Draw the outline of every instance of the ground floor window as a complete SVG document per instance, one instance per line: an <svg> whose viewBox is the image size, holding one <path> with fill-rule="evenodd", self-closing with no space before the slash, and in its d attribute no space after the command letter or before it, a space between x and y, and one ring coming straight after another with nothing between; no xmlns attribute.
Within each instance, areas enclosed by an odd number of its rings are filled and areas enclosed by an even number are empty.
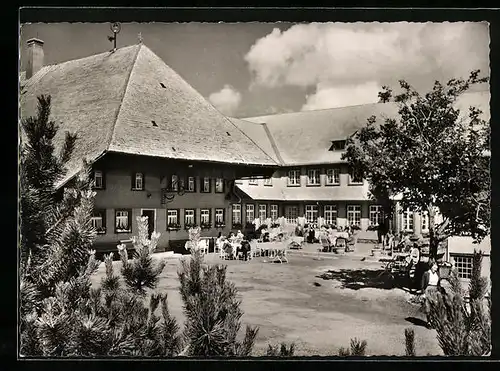
<svg viewBox="0 0 500 371"><path fill-rule="evenodd" d="M115 213L115 229L116 233L130 233L131 231L131 210L116 210Z"/></svg>
<svg viewBox="0 0 500 371"><path fill-rule="evenodd" d="M246 207L246 223L251 223L254 221L255 217L255 206L252 204L247 204Z"/></svg>
<svg viewBox="0 0 500 371"><path fill-rule="evenodd" d="M306 205L306 210L305 214L306 220L308 223L313 223L317 222L318 214L318 205Z"/></svg>
<svg viewBox="0 0 500 371"><path fill-rule="evenodd" d="M195 225L195 210L193 209L185 209L184 214L184 221L186 226L188 226Z"/></svg>
<svg viewBox="0 0 500 371"><path fill-rule="evenodd" d="M270 208L270 216L273 221L277 220L278 218L278 205L271 205Z"/></svg>
<svg viewBox="0 0 500 371"><path fill-rule="evenodd" d="M200 212L200 223L203 225L209 225L210 223L210 209L201 209Z"/></svg>
<svg viewBox="0 0 500 371"><path fill-rule="evenodd" d="M233 204L232 207L232 221L233 225L242 224L241 213L241 204Z"/></svg>
<svg viewBox="0 0 500 371"><path fill-rule="evenodd" d="M336 225L337 223L337 206L335 205L325 205L324 208L324 215L325 223L331 225Z"/></svg>
<svg viewBox="0 0 500 371"><path fill-rule="evenodd" d="M298 207L296 206L286 206L285 209L285 216L287 223L294 224L297 222L298 214Z"/></svg>
<svg viewBox="0 0 500 371"><path fill-rule="evenodd" d="M370 226L376 226L382 223L383 219L383 210L381 205L370 205L369 214Z"/></svg>
<svg viewBox="0 0 500 371"><path fill-rule="evenodd" d="M260 204L259 207L259 218L263 223L267 217L267 205L263 204Z"/></svg>
<svg viewBox="0 0 500 371"><path fill-rule="evenodd" d="M93 213L91 220L92 226L96 231L99 234L105 234L106 232L106 210L94 210Z"/></svg>
<svg viewBox="0 0 500 371"><path fill-rule="evenodd" d="M354 226L360 226L361 222L361 206L359 205L348 205L347 208L347 216L348 224Z"/></svg>
<svg viewBox="0 0 500 371"><path fill-rule="evenodd" d="M167 226L178 225L179 223L179 215L178 210L174 209L171 209L167 210Z"/></svg>
<svg viewBox="0 0 500 371"><path fill-rule="evenodd" d="M410 232L413 231L413 212L408 208L402 212L402 230Z"/></svg>
<svg viewBox="0 0 500 371"><path fill-rule="evenodd" d="M470 279L472 274L473 261L473 257L468 255L453 255L449 256L454 260L454 266L457 271L458 275L459 278L468 279Z"/></svg>

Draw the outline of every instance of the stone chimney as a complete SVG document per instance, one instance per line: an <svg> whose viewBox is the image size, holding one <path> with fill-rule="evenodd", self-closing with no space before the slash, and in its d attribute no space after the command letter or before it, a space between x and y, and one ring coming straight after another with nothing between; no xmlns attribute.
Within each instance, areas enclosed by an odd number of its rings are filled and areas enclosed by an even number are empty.
<svg viewBox="0 0 500 371"><path fill-rule="evenodd" d="M36 38L32 38L27 41L27 58L26 75L26 79L30 79L34 75L43 67L44 61L44 55L43 46L44 42L41 40Z"/></svg>

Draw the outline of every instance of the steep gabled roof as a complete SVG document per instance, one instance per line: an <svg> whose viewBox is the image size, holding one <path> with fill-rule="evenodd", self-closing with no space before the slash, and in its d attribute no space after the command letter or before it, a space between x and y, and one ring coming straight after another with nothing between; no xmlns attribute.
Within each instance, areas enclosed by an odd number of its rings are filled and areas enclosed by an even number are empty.
<svg viewBox="0 0 500 371"><path fill-rule="evenodd" d="M68 173L62 184L78 172L83 158L93 161L108 152L114 152L176 159L197 160L225 163L253 165L276 166L276 162L270 157L230 120L218 111L193 88L148 48L140 44L84 58L44 67L27 81L21 97L21 118L36 114L36 97L44 93L52 97L52 109L51 118L61 127L55 140L59 147L64 138L64 131L77 132L78 138L74 153L68 167Z"/></svg>

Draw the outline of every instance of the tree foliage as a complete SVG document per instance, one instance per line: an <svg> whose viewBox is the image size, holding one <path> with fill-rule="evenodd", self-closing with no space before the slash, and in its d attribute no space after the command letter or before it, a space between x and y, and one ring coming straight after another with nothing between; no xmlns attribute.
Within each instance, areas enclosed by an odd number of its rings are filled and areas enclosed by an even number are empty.
<svg viewBox="0 0 500 371"><path fill-rule="evenodd" d="M435 255L438 243L450 234L469 234L479 241L490 232L490 207L489 144L489 123L481 119L481 110L471 106L467 115L462 115L456 104L460 96L469 90L471 86L487 82L487 78L479 78L479 70L472 72L468 79L453 79L444 84L436 81L428 93L422 95L404 80L400 81L401 93L394 95L390 87L384 87L379 96L381 102L391 102L398 107L398 117L387 117L380 123L374 115L368 119L367 125L353 135L348 141L346 152L343 156L352 167L362 172L369 181L371 194L390 211L390 198L402 194L402 206L412 208L417 211L428 211L431 243L431 252ZM439 226L433 225L437 207L446 220Z"/></svg>

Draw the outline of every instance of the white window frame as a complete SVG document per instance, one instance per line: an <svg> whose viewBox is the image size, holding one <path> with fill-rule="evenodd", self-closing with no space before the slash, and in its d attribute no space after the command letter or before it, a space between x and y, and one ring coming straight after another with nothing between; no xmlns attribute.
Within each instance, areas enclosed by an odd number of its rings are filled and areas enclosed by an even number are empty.
<svg viewBox="0 0 500 371"><path fill-rule="evenodd" d="M286 206L285 207L285 216L287 223L293 224L297 223L297 222L299 215L299 210L298 206L292 205L288 205ZM293 209L293 213L292 211Z"/></svg>
<svg viewBox="0 0 500 371"><path fill-rule="evenodd" d="M252 223L255 219L255 205L253 204L246 204L245 211L246 223Z"/></svg>
<svg viewBox="0 0 500 371"><path fill-rule="evenodd" d="M370 205L369 208L369 225L372 226L376 226L382 223L383 217L383 210L382 205Z"/></svg>
<svg viewBox="0 0 500 371"><path fill-rule="evenodd" d="M99 214L104 214L104 217L101 215L98 216L94 214L91 218L91 222L92 226L97 232L99 234L105 234L106 232L105 217L106 210L94 210L94 212L100 211L101 213Z"/></svg>
<svg viewBox="0 0 500 371"><path fill-rule="evenodd" d="M406 232L413 232L414 228L413 211L409 208L408 208L404 210L403 211L401 215L401 224L402 228L401 229Z"/></svg>
<svg viewBox="0 0 500 371"><path fill-rule="evenodd" d="M288 180L287 182L288 186L300 186L300 170L296 169L294 170L289 170L287 176L288 174Z"/></svg>
<svg viewBox="0 0 500 371"><path fill-rule="evenodd" d="M224 193L224 179L222 178L216 178L215 183L215 193Z"/></svg>
<svg viewBox="0 0 500 371"><path fill-rule="evenodd" d="M195 181L195 177L192 176L188 176L187 181L187 191L190 192L195 192L196 183Z"/></svg>
<svg viewBox="0 0 500 371"><path fill-rule="evenodd" d="M130 233L131 231L131 219L128 210L115 210L115 229L117 233ZM126 221L126 226L129 228L121 228L123 225L123 221Z"/></svg>
<svg viewBox="0 0 500 371"><path fill-rule="evenodd" d="M220 208L216 208L215 211L215 223L222 224L220 223L225 223L224 218L224 209Z"/></svg>
<svg viewBox="0 0 500 371"><path fill-rule="evenodd" d="M321 184L320 181L320 169L308 169L307 178L307 184L316 186Z"/></svg>
<svg viewBox="0 0 500 371"><path fill-rule="evenodd" d="M135 173L134 176L134 186L133 190L144 190L144 177L143 173Z"/></svg>
<svg viewBox="0 0 500 371"><path fill-rule="evenodd" d="M202 189L203 193L209 193L211 192L210 181L211 181L210 177L203 177L202 185Z"/></svg>
<svg viewBox="0 0 500 371"><path fill-rule="evenodd" d="M349 173L349 184L354 185L359 185L363 184L363 178L361 177L360 181L356 181L354 176L356 171L354 170L356 169L351 169Z"/></svg>
<svg viewBox="0 0 500 371"><path fill-rule="evenodd" d="M347 221L348 225L356 226L360 226L361 224L361 205L347 205Z"/></svg>
<svg viewBox="0 0 500 371"><path fill-rule="evenodd" d="M180 224L179 221L179 211L176 209L167 209L167 225Z"/></svg>
<svg viewBox="0 0 500 371"><path fill-rule="evenodd" d="M271 220L275 221L276 219L277 221L279 213L278 210L278 205L274 204L273 204L271 205L270 206L270 214Z"/></svg>
<svg viewBox="0 0 500 371"><path fill-rule="evenodd" d="M265 187L266 186L271 186L273 185L272 181L272 177L268 177L270 178L265 178L263 183Z"/></svg>
<svg viewBox="0 0 500 371"><path fill-rule="evenodd" d="M184 209L184 224L187 225L195 225L196 223L196 216L195 209Z"/></svg>
<svg viewBox="0 0 500 371"><path fill-rule="evenodd" d="M204 224L206 225L211 223L210 213L210 209L201 209L200 212L200 224Z"/></svg>
<svg viewBox="0 0 500 371"><path fill-rule="evenodd" d="M232 204L232 221L233 225L240 224L242 224L242 205L240 204Z"/></svg>
<svg viewBox="0 0 500 371"><path fill-rule="evenodd" d="M258 213L259 211L259 217L260 221L265 221L267 217L267 205L265 204L259 204L259 208Z"/></svg>
<svg viewBox="0 0 500 371"><path fill-rule="evenodd" d="M473 260L473 256L468 254L450 254L450 258L453 259L454 264L453 265L456 270L459 278L464 279L470 279L472 274Z"/></svg>
<svg viewBox="0 0 500 371"><path fill-rule="evenodd" d="M318 218L319 214L319 209L318 205L313 205L309 204L311 205L305 205L305 214L306 222L309 223L317 223Z"/></svg>
<svg viewBox="0 0 500 371"><path fill-rule="evenodd" d="M104 176L102 171L98 170L96 170L94 171L93 188L98 189L103 189L103 183L104 185L103 178ZM100 183L96 180L99 179L100 179Z"/></svg>
<svg viewBox="0 0 500 371"><path fill-rule="evenodd" d="M337 223L337 215L338 217L337 205L325 205L324 208L324 215L325 223L327 224L336 225Z"/></svg>
<svg viewBox="0 0 500 371"><path fill-rule="evenodd" d="M340 169L338 168L331 168L326 170L326 185L339 185L340 183Z"/></svg>
<svg viewBox="0 0 500 371"><path fill-rule="evenodd" d="M251 185L258 185L258 179L255 177L250 177L248 180L248 184Z"/></svg>

